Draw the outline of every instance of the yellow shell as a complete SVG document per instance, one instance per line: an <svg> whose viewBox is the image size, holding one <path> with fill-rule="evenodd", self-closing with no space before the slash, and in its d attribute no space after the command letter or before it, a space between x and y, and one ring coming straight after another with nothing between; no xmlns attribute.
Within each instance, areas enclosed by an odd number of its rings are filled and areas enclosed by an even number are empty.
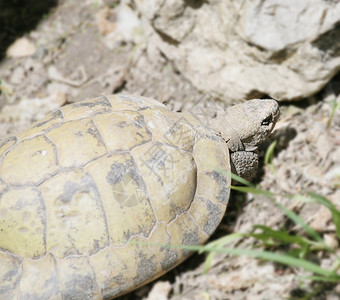
<svg viewBox="0 0 340 300"><path fill-rule="evenodd" d="M224 214L229 196L230 179L219 171L230 171L228 148L220 138L189 115L171 113L165 106L154 100L135 96L112 95L89 99L66 106L47 116L28 130L16 136L3 139L0 145L0 299L108 299L123 294L160 276L184 260L191 252L172 247L161 247L154 244L191 245L204 243L216 228Z"/></svg>

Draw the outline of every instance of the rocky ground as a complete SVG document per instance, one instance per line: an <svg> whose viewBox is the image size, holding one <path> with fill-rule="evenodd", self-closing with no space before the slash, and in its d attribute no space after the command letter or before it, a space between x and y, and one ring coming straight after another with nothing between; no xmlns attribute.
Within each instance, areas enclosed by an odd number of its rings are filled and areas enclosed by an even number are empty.
<svg viewBox="0 0 340 300"><path fill-rule="evenodd" d="M116 92L132 93L153 97L166 104L176 111L190 111L204 118L208 118L224 108L226 104L205 96L194 88L148 38L148 33L143 31L137 14L129 9L119 11L118 1L60 1L38 24L36 28L26 33L7 50L7 57L0 62L0 121L0 136L20 131L50 111L62 105L89 97ZM280 102L282 115L272 139L278 141L272 164L262 168L257 182L261 187L279 194L302 194L309 191L324 195L340 208L340 109L332 115L332 105L340 100L340 77L336 76L317 95L297 102ZM125 296L120 299L281 299L300 299L316 288L311 283L300 279L301 271L290 269L268 262L261 262L252 258L217 255L209 272L203 275L204 256L194 255L185 263L160 279ZM269 201L262 197L233 193L227 215L212 239L234 232L247 232L256 224L263 224L273 228L281 228L289 225L285 216ZM339 247L329 211L315 204L304 204L281 196L278 201L301 215L310 226L321 234L329 245L339 254ZM340 299L340 285L333 284L325 287L313 296L317 299ZM331 266L334 256L320 254L314 259L324 267Z"/></svg>

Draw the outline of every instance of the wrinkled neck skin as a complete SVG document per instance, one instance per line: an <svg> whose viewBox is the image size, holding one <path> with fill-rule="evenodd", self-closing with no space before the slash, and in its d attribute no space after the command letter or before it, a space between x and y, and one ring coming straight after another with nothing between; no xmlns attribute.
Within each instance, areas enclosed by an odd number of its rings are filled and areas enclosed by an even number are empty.
<svg viewBox="0 0 340 300"><path fill-rule="evenodd" d="M216 118L211 122L211 128L223 138L226 143L231 155L232 172L233 172L247 180L251 180L256 174L258 163L258 159L257 150L259 145L264 142L273 129L279 116L279 108L276 100L267 99L265 100L255 99L228 108L225 112L218 114Z"/></svg>

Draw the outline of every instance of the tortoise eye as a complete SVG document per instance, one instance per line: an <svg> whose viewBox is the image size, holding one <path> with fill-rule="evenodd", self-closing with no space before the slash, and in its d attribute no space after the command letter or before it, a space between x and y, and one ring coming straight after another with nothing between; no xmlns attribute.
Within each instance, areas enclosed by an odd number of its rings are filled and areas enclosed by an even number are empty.
<svg viewBox="0 0 340 300"><path fill-rule="evenodd" d="M271 115L269 116L262 121L261 125L264 126L268 126L271 122L272 124L272 116Z"/></svg>

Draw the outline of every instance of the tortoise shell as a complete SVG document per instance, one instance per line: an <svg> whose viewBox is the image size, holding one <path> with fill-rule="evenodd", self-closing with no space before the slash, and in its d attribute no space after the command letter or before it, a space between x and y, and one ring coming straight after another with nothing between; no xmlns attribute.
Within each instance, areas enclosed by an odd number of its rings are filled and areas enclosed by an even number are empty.
<svg viewBox="0 0 340 300"><path fill-rule="evenodd" d="M154 245L191 245L204 243L214 231L224 214L229 196L230 179L219 170L230 171L229 153L224 141L213 132L190 115L173 113L156 100L135 96L111 95L86 100L63 107L47 116L28 130L16 136L3 139L0 146L0 299L108 299L123 294L156 278L174 267L190 255L189 251L173 247L162 247Z"/></svg>

